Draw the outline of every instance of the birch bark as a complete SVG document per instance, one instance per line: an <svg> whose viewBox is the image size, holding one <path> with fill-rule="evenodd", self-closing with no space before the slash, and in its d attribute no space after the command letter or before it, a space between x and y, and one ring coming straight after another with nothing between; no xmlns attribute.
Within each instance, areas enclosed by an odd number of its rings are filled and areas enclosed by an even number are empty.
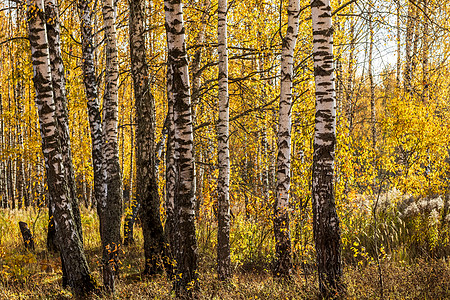
<svg viewBox="0 0 450 300"><path fill-rule="evenodd" d="M114 292L114 287L115 275L119 269L118 259L119 249L121 242L121 237L120 230L122 211L123 194L122 189L122 179L119 160L118 139L118 81L119 77L118 62L118 54L115 22L116 18L115 13L115 6L112 0L104 0L102 11L104 24L106 43L106 56L105 89L103 107L103 121L102 125L103 143L103 173L105 177L104 186L106 196L100 204L100 228L103 250L103 261L104 265L103 274L103 279L105 287L109 292Z"/></svg>
<svg viewBox="0 0 450 300"><path fill-rule="evenodd" d="M277 167L277 179L276 198L274 208L274 232L276 244L276 259L274 273L275 276L290 276L291 268L291 248L289 218L289 201L290 179L291 136L291 117L292 95L293 66L294 62L294 52L299 30L299 20L300 0L290 0L288 8L288 26L285 37L282 42L281 73L280 99L279 108L278 144Z"/></svg>
<svg viewBox="0 0 450 300"><path fill-rule="evenodd" d="M326 297L334 295L342 290L342 272L340 246L340 234L339 223L334 200L334 164L336 137L336 105L334 81L333 50L333 42L332 38L333 30L331 19L331 9L329 0L311 0L312 16L314 69L316 89L316 107L313 164L312 179L313 228L317 258L319 285L321 293Z"/></svg>
<svg viewBox="0 0 450 300"><path fill-rule="evenodd" d="M218 274L219 280L225 280L231 277L230 242L230 209L229 192L230 170L229 143L229 105L228 82L228 61L227 28L227 0L218 0L218 47L219 61L218 82L219 88L218 92L219 108L219 119L217 127L218 151L218 164L219 172L217 184L218 204L218 231L217 262Z"/></svg>
<svg viewBox="0 0 450 300"><path fill-rule="evenodd" d="M82 60L83 80L87 101L87 105L92 145L92 153L94 180L94 201L96 204L103 203L105 195L105 191L103 185L104 179L102 171L102 163L103 159L102 150L102 129L99 100L98 95L98 89L94 59L94 40L92 30L92 10L89 5L90 1L88 0L80 0L78 3L78 10L81 21L82 53ZM100 210L98 206L98 211L100 214Z"/></svg>
<svg viewBox="0 0 450 300"><path fill-rule="evenodd" d="M414 34L415 20L414 22L415 14L415 7L413 3L408 3L407 25L406 25L405 48L405 59L406 63L404 75L404 87L407 93L411 94L412 92L412 60L413 62L412 43Z"/></svg>
<svg viewBox="0 0 450 300"><path fill-rule="evenodd" d="M168 67L170 71L168 81L168 92L173 98L173 124L174 128L173 145L173 154L176 173L175 177L174 212L176 229L175 236L177 241L176 254L175 292L178 296L190 298L197 285L197 242L195 232L195 185L193 151L193 138L191 108L191 100L189 86L189 80L188 63L185 40L185 33L182 4L181 0L164 0L166 21L165 25L168 36Z"/></svg>
<svg viewBox="0 0 450 300"><path fill-rule="evenodd" d="M52 81L45 24L44 2L40 0L27 0L27 16L34 74L33 79L36 91L36 102L38 110L42 141L42 149L46 163L46 172L49 194L52 199L50 206L53 216L56 233L57 244L63 258L68 276L68 283L72 288L75 295L80 297L92 292L95 288L84 253L82 243L72 211L72 203L69 190L67 186L61 146L61 139L56 112L56 108L52 91Z"/></svg>
<svg viewBox="0 0 450 300"><path fill-rule="evenodd" d="M69 189L75 223L80 237L82 239L81 214L80 213L75 184L70 141L67 99L65 83L64 67L62 58L60 42L60 29L58 8L55 0L44 0L45 10L46 24L49 52L50 64L52 76L53 95L55 104L55 111L58 123L58 129L61 142L61 149L63 157L63 163L65 170L66 181Z"/></svg>
<svg viewBox="0 0 450 300"><path fill-rule="evenodd" d="M429 19L428 21L429 1L427 0L422 0L423 10L423 39L422 44L423 42L422 49L422 84L423 88L422 95L422 100L423 104L427 105L429 98L429 40Z"/></svg>

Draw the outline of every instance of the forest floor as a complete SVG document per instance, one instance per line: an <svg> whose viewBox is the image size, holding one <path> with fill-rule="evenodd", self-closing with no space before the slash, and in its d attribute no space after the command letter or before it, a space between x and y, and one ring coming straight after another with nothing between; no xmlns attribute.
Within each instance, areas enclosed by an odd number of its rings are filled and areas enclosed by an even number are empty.
<svg viewBox="0 0 450 300"><path fill-rule="evenodd" d="M32 209L20 211L0 211L1 242L0 247L0 299L72 299L71 292L61 287L61 272L59 256L47 252L45 248L45 233L47 212ZM383 287L381 290L378 265L374 264L365 265L361 264L354 265L344 264L344 281L347 293L341 298L349 299L450 299L450 263L442 260L422 259L412 263L385 261L381 263ZM244 269L236 267L232 281L221 284L216 277L214 267L214 257L200 256L200 284L199 299L319 299L316 274L312 271L305 275L303 269L296 269L292 281L280 281L272 277L268 266L256 266ZM136 226L137 244L123 249L121 273L114 299L174 299L170 282L165 275L146 277L141 276L144 261L140 228ZM97 223L94 212L83 210L83 220L84 240L87 257L94 275L100 281L100 256L99 239L96 229ZM35 232L36 249L33 253L24 249L18 226L18 221L27 221L30 225L31 230ZM99 299L99 295L92 298Z"/></svg>

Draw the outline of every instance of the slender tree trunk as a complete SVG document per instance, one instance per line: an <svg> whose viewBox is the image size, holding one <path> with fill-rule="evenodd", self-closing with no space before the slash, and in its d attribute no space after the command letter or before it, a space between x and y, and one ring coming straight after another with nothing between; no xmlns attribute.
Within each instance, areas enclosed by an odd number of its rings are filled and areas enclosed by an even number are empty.
<svg viewBox="0 0 450 300"><path fill-rule="evenodd" d="M396 71L397 71L396 75L397 89L401 88L400 87L401 66L401 30L400 26L401 8L401 0L397 0L397 16L396 20L397 34L396 38L397 46L397 60Z"/></svg>
<svg viewBox="0 0 450 300"><path fill-rule="evenodd" d="M42 0L27 0L27 16L34 74L34 83L36 90L36 102L38 109L42 140L42 148L46 162L46 170L48 189L52 199L50 206L56 230L56 241L63 258L68 276L68 282L74 292L75 296L81 297L93 291L95 288L84 253L83 246L72 211L72 202L70 198L70 192L67 186L62 151L57 119L56 108L52 92L52 81L45 24L44 4Z"/></svg>
<svg viewBox="0 0 450 300"><path fill-rule="evenodd" d="M130 125L131 146L130 161L129 184L129 197L127 205L128 211L127 209L126 215L123 226L124 230L124 245L129 245L134 243L134 224L141 204L137 201L139 200L136 196L136 201L134 200L133 185L133 177L134 171L133 165L134 159L134 138L133 127L134 126ZM134 51L131 37L134 32L131 28L132 8L132 4L130 3L130 42L130 53ZM129 123L133 125L133 115L132 110L130 110ZM124 151L122 151L122 166L124 162L123 156ZM122 139L123 137L123 129L122 131ZM122 141L122 145L124 145L123 140Z"/></svg>
<svg viewBox="0 0 450 300"><path fill-rule="evenodd" d="M176 233L175 238L177 241L176 258L175 291L178 296L190 298L193 291L197 290L197 242L195 232L195 188L193 146L193 138L191 108L191 101L189 87L189 81L188 62L186 50L182 3L178 0L164 0L165 5L166 27L168 39L168 72L168 92L173 98L173 120L174 132L173 141L174 145L173 152L176 173L174 203L174 213L176 225Z"/></svg>
<svg viewBox="0 0 450 300"><path fill-rule="evenodd" d="M229 105L228 82L228 61L227 28L227 10L228 12L227 0L219 0L218 5L218 43L219 65L218 79L219 85L218 97L219 103L219 119L217 128L218 150L218 161L219 173L217 183L218 207L218 227L217 264L219 280L225 280L231 277L230 240L230 209L229 192L230 170L229 143Z"/></svg>
<svg viewBox="0 0 450 300"><path fill-rule="evenodd" d="M429 77L429 65L428 61L429 51L429 41L428 37L429 33L428 12L428 7L429 3L428 0L422 0L423 10L423 37L422 44L423 42L422 49L422 84L423 88L422 97L422 101L425 105L428 104L429 96L429 84L430 86Z"/></svg>
<svg viewBox="0 0 450 300"><path fill-rule="evenodd" d="M161 272L163 267L162 260L164 256L165 240L160 214L160 202L158 190L156 167L156 162L155 131L156 127L155 112L155 105L153 96L150 87L148 66L146 62L146 55L144 19L145 1L141 0L130 0L130 17L129 21L131 66L134 88L136 116L136 202L141 204L142 209L140 211L144 240L145 265L144 274L153 274Z"/></svg>
<svg viewBox="0 0 450 300"><path fill-rule="evenodd" d="M410 95L412 91L412 62L413 58L412 48L412 44L414 33L414 28L415 8L414 3L408 2L407 25L406 25L405 48L405 60L406 64L404 74L404 85L405 91Z"/></svg>
<svg viewBox="0 0 450 300"><path fill-rule="evenodd" d="M191 97L192 107L191 105L193 125L196 121L197 109L202 97L200 92L201 84L201 72L199 73L201 65L202 53L204 50L203 46L197 49L193 56L190 74L192 74L192 90ZM199 32L196 38L196 44L201 45L204 43L207 27L209 20L209 16L211 5L211 0L204 0L201 7L202 11L202 16L201 16ZM196 204L195 213L198 214L199 212L202 199L203 182L202 180L204 171L203 166L197 166L195 175L196 181ZM200 151L194 152L195 161L202 161L202 156ZM194 143L194 150L196 149L196 145ZM195 143L195 136L194 141Z"/></svg>
<svg viewBox="0 0 450 300"><path fill-rule="evenodd" d="M290 276L291 270L291 248L289 218L289 201L290 179L291 127L292 86L293 76L294 52L299 30L299 20L300 0L290 0L288 10L288 26L285 37L282 42L281 75L279 114L278 139L277 174L277 179L276 198L274 208L274 232L276 244L276 263L274 271L275 276Z"/></svg>
<svg viewBox="0 0 450 300"><path fill-rule="evenodd" d="M16 132L17 144L19 148L18 156L16 159L16 164L17 168L16 173L17 203L18 209L22 208L24 204L25 188L25 182L24 159L24 155L23 132L21 123L24 117L23 112L23 101L24 95L23 88L23 82L19 79L16 85L17 90L16 97L16 112L19 118L17 121ZM17 71L17 65L16 68Z"/></svg>
<svg viewBox="0 0 450 300"><path fill-rule="evenodd" d="M91 1L85 0L80 0L78 3L79 14L81 21L82 51L82 60L83 78L87 100L87 104L92 144L92 153L94 180L94 204L103 203L101 199L105 198L105 191L103 185L104 179L102 171L102 163L103 159L102 148L102 127L98 94L98 90L94 60L94 40L92 32L92 15L93 13L89 5ZM100 206L97 211L100 212Z"/></svg>
<svg viewBox="0 0 450 300"><path fill-rule="evenodd" d="M370 97L371 119L371 134L372 148L375 154L376 146L376 116L375 95L375 89L373 77L373 70L372 65L373 57L374 33L372 17L372 12L370 8L369 13L369 54L368 69L370 89Z"/></svg>
<svg viewBox="0 0 450 300"><path fill-rule="evenodd" d="M312 0L311 5L312 9L313 47L314 69L316 89L316 105L312 183L313 228L317 258L319 285L321 293L326 297L334 296L342 290L342 272L340 246L340 236L339 221L336 210L334 196L334 162L336 138L336 104L334 82L333 49L333 29L331 19L331 9L329 0Z"/></svg>
<svg viewBox="0 0 450 300"><path fill-rule="evenodd" d="M103 157L104 161L103 168L105 176L106 196L100 204L100 231L103 249L103 260L104 266L103 273L103 277L105 288L110 292L114 292L114 279L119 267L118 260L119 249L121 242L121 237L120 230L122 211L123 194L122 187L122 179L119 160L118 141L118 81L119 77L118 62L118 56L115 21L115 8L113 0L104 0L102 12L104 21L106 42L106 65L105 80L106 84L105 88L103 110L103 122L102 126L103 134Z"/></svg>
<svg viewBox="0 0 450 300"><path fill-rule="evenodd" d="M80 0L78 3L79 15L81 22L82 52L82 60L83 78L86 95L92 145L92 155L94 179L94 204L103 203L101 199L105 198L105 192L103 184L104 180L102 169L103 154L102 153L102 128L98 93L98 89L94 59L94 40L92 32L92 10L89 5L91 1L85 0ZM100 212L99 207L97 212Z"/></svg>
<svg viewBox="0 0 450 300"><path fill-rule="evenodd" d="M166 154L166 191L165 208L166 212L165 233L169 243L169 254L167 258L169 261L169 265L176 266L175 256L177 247L177 241L175 237L175 216L174 205L175 189L176 173L174 153L175 143L174 144L175 126L173 120L173 111L174 101L173 94L171 90L172 80L172 66L167 64L167 88L168 110L167 118L166 120L168 132L167 131ZM170 277L174 275L174 269L169 270ZM168 40L171 34L167 32Z"/></svg>
<svg viewBox="0 0 450 300"><path fill-rule="evenodd" d="M201 82L201 78L199 72L201 64L202 52L202 47L200 47L195 53L193 57L191 70L192 78L192 106L195 107L200 102L201 98L199 92ZM202 6L202 11L203 9L201 20L201 24L198 35L195 42L199 45L202 45L204 42L206 31L206 27L208 23L208 17L210 9L211 4L211 0L204 0ZM193 112L193 119L195 119L195 112Z"/></svg>
<svg viewBox="0 0 450 300"><path fill-rule="evenodd" d="M15 171L13 158L11 154L7 157L7 181L8 193L9 207L12 209L16 209L15 186ZM8 140L7 144L10 150L14 148L13 130L10 118L8 118L8 122L7 126L8 130ZM10 95L8 98L8 112L12 114L12 103Z"/></svg>
<svg viewBox="0 0 450 300"><path fill-rule="evenodd" d="M0 162L0 191L1 203L0 203L2 208L7 208L8 206L7 188L6 171L6 165L5 163L2 159ZM5 135L4 124L3 99L1 93L0 96L0 149L3 154L5 150Z"/></svg>
<svg viewBox="0 0 450 300"><path fill-rule="evenodd" d="M347 94L347 99L346 99L348 107L347 111L347 115L349 130L349 135L351 135L353 130L354 111L353 86L354 85L353 80L354 70L353 72L354 65L355 51L356 41L354 32L355 26L354 20L351 22L350 41L351 41L350 48L348 66L348 71Z"/></svg>

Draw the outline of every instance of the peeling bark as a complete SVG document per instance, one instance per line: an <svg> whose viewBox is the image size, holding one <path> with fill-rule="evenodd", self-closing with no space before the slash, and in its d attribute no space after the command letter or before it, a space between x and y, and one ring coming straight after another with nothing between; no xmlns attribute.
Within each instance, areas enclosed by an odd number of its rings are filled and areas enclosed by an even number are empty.
<svg viewBox="0 0 450 300"><path fill-rule="evenodd" d="M87 105L92 145L92 155L94 179L94 200L95 204L102 203L105 196L105 192L103 184L105 178L103 177L102 168L103 155L102 152L102 129L99 100L98 95L98 87L96 77L96 73L94 61L94 40L92 30L92 15L93 13L89 5L91 1L85 0L79 0L78 5L78 10L81 21L82 53L82 60L83 80L87 101Z"/></svg>
<svg viewBox="0 0 450 300"><path fill-rule="evenodd" d="M274 271L274 275L278 277L290 276L292 266L291 259L291 247L289 217L290 168L291 148L291 125L292 88L294 57L294 52L298 35L300 2L299 0L290 0L288 10L288 25L285 37L282 42L281 71L281 80L279 110L278 143L277 168L277 180L276 197L274 207L274 233L276 244L276 259Z"/></svg>
<svg viewBox="0 0 450 300"><path fill-rule="evenodd" d="M120 226L121 222L123 197L122 180L119 159L118 136L118 82L119 78L117 40L115 22L116 18L115 13L115 5L112 0L104 0L102 10L104 24L106 43L106 57L105 88L103 106L103 121L102 125L103 143L103 162L104 186L106 197L102 198L98 206L100 218L100 233L102 241L103 253L103 281L107 291L113 293L115 289L115 278L119 268L119 254L121 242Z"/></svg>
<svg viewBox="0 0 450 300"><path fill-rule="evenodd" d="M321 292L324 297L334 297L343 290L342 279L342 274L339 221L336 210L334 195L334 164L336 137L336 99L334 83L333 48L332 36L333 32L331 20L331 9L329 0L312 0L313 48L314 69L316 89L316 105L312 183L313 229L317 259L319 286Z"/></svg>
<svg viewBox="0 0 450 300"><path fill-rule="evenodd" d="M61 142L61 138L56 110L57 108L53 96L53 90L45 21L44 4L42 0L27 0L27 16L34 74L33 79L36 91L36 97L42 141L42 150L45 158L48 189L51 198L50 207L54 222L57 244L63 260L68 277L68 283L77 297L81 297L94 291L96 287L89 270L82 243L72 211L72 202L67 184Z"/></svg>
<svg viewBox="0 0 450 300"><path fill-rule="evenodd" d="M177 244L175 248L176 267L175 280L175 291L178 297L191 298L198 285L197 278L197 243L195 231L195 184L193 150L193 135L189 81L188 60L186 50L182 4L180 0L164 0L166 21L165 25L168 38L168 89L169 99L172 98L173 110L173 150L174 165L176 170L174 192L174 220L176 231L174 237Z"/></svg>

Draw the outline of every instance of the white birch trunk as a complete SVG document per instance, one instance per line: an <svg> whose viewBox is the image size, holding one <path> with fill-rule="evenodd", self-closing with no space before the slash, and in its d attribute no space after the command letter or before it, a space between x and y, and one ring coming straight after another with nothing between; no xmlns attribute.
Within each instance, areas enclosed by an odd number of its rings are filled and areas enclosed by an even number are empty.
<svg viewBox="0 0 450 300"><path fill-rule="evenodd" d="M318 270L319 286L321 293L326 297L334 295L342 289L342 272L340 248L340 234L339 223L334 200L334 164L336 137L336 103L334 81L333 50L331 9L329 0L311 0L312 14L314 68L316 91L316 107L313 164L312 183L313 228L316 250Z"/></svg>
<svg viewBox="0 0 450 300"><path fill-rule="evenodd" d="M230 209L229 192L230 170L229 143L229 105L228 82L228 66L227 33L227 0L219 0L218 5L218 43L219 65L218 79L219 89L218 93L219 107L219 119L217 127L218 151L218 164L219 172L217 184L218 204L218 231L217 260L218 274L219 280L225 280L231 276L230 245L229 237L230 231Z"/></svg>
<svg viewBox="0 0 450 300"><path fill-rule="evenodd" d="M178 296L185 297L190 297L197 286L197 242L195 232L195 185L193 151L193 138L188 63L185 41L185 32L181 0L165 0L166 30L168 34L168 67L170 71L168 81L168 92L173 98L173 120L174 132L173 141L174 145L173 152L176 173L175 180L174 210L177 246L176 255L175 291Z"/></svg>
<svg viewBox="0 0 450 300"><path fill-rule="evenodd" d="M79 205L76 193L76 188L75 184L70 141L68 113L66 89L65 84L65 76L60 43L60 29L58 8L55 0L44 0L47 32L49 51L49 57L51 62L51 66L53 93L56 109L55 113L58 120L58 128L61 139L61 147L66 178L71 198L74 218L76 223L80 238L82 238L81 217L79 209Z"/></svg>
<svg viewBox="0 0 450 300"><path fill-rule="evenodd" d="M82 244L72 212L72 203L67 185L61 147L61 140L56 111L56 107L52 91L52 80L45 23L44 2L40 0L27 0L27 16L34 74L33 79L36 90L36 102L38 110L42 141L42 148L45 159L48 188L51 199L50 208L53 215L57 244L62 256L64 267L68 276L68 283L73 289L75 296L81 297L92 292L95 288L84 253Z"/></svg>
<svg viewBox="0 0 450 300"><path fill-rule="evenodd" d="M92 30L92 11L89 5L90 1L88 0L80 0L78 3L79 14L81 21L82 53L82 65L84 86L86 95L92 145L92 155L94 179L94 204L103 203L101 199L105 197L105 192L103 188L103 184L104 180L102 170L103 155L102 154L102 129L99 100L98 95L98 89L94 59L94 40Z"/></svg>
<svg viewBox="0 0 450 300"><path fill-rule="evenodd" d="M300 2L299 0L290 0L288 10L288 26L285 37L282 42L281 73L280 99L279 110L278 142L277 169L277 179L276 196L274 208L274 232L276 244L276 259L274 273L275 276L290 276L291 270L291 248L289 218L289 201L290 179L291 132L291 117L292 95L292 88L294 57L294 52L298 35Z"/></svg>
<svg viewBox="0 0 450 300"><path fill-rule="evenodd" d="M106 62L105 83L106 83L104 96L102 134L103 132L103 165L105 180L104 185L105 187L106 197L100 205L100 228L103 250L103 261L104 265L103 274L103 278L106 289L110 292L114 292L114 287L115 275L119 269L118 258L118 248L121 243L120 227L121 223L123 195L122 186L122 179L119 160L118 137L118 81L119 77L118 62L118 53L115 20L116 20L115 11L113 0L104 0L102 11L104 24L106 43Z"/></svg>

